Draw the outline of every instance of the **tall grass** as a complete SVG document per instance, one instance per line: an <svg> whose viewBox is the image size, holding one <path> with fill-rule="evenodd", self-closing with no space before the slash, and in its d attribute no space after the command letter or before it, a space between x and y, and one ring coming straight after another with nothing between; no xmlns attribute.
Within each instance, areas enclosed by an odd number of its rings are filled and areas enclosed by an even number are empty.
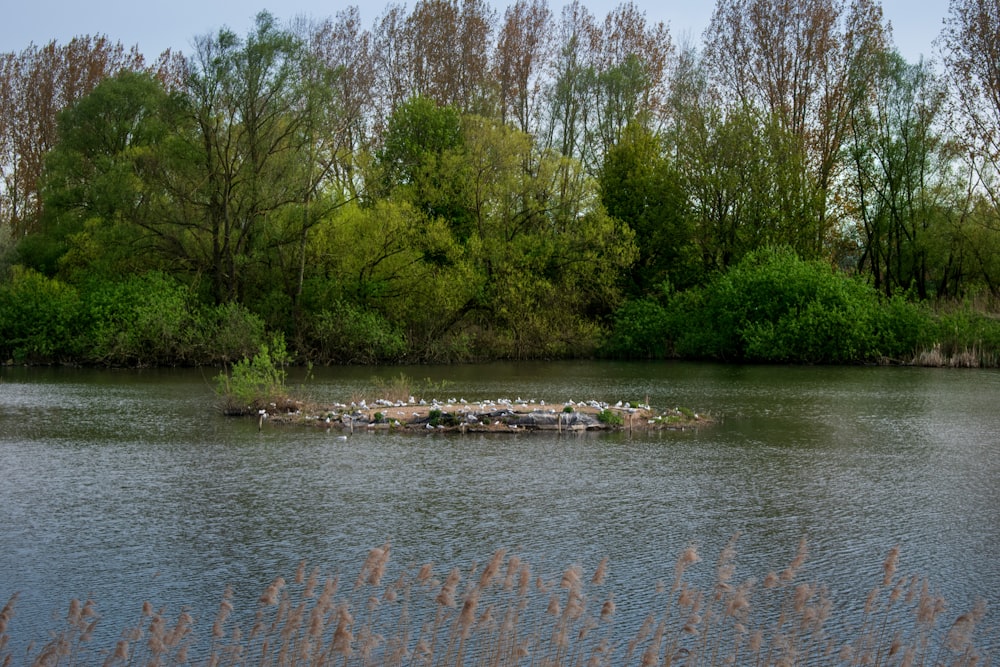
<svg viewBox="0 0 1000 667"><path fill-rule="evenodd" d="M822 583L803 581L800 573L808 554L804 540L786 567L768 573L761 581L736 579L736 537L719 554L707 584L695 585L687 573L702 560L694 546L680 551L671 581L657 583L649 604L640 628L617 625L618 609L632 607L633 601L616 598L607 581L610 564L606 558L591 573L574 564L547 580L519 556L500 548L486 563L442 571L432 563L405 568L391 578L387 575L392 549L388 543L371 550L353 581L324 576L302 563L289 582L278 576L261 594L255 614L237 622L231 589L226 590L214 619L199 624L186 610L171 619L146 601L132 626L123 629L116 646L92 647L90 636L100 619L94 601L71 601L63 628L23 656L5 650L18 595L14 595L0 612L0 664L67 665L390 665L569 666L634 665L983 665L991 661L983 646L997 646L995 631L982 627L986 608L983 602L956 616L924 577L898 574L899 549L894 547L873 571L874 583L854 624L837 620L840 610L834 600Z"/></svg>

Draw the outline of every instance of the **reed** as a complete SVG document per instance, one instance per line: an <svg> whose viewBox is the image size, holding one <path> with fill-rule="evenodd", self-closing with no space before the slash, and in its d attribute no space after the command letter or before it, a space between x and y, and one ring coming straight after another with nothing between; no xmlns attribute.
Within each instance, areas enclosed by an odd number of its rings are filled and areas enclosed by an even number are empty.
<svg viewBox="0 0 1000 667"><path fill-rule="evenodd" d="M873 583L857 622L830 621L837 616L837 603L821 583L800 578L809 551L803 540L787 565L771 572L762 579L737 579L737 536L726 544L715 561L714 576L689 576L703 559L693 546L679 551L671 584L656 584L650 609L636 609L609 589L611 563L604 558L592 574L574 563L550 580L535 575L522 557L499 548L485 564L439 572L433 563L400 569L397 579L386 578L392 551L390 543L370 550L352 587L342 590L336 577L321 581L319 570L302 563L289 582L278 575L261 595L252 621L240 622L234 612L232 589L226 589L216 615L202 629L187 610L172 619L146 601L134 626L123 629L115 646L92 646L91 634L99 619L94 601L71 601L63 628L20 657L6 649L17 605L16 593L0 611L0 664L64 665L351 666L470 665L488 667L515 665L542 667L773 665L831 665L966 666L991 664L988 648L998 646L996 628L984 627L985 602L953 615L925 577L899 574L900 548L891 549L880 566L873 567ZM646 620L635 630L615 621L623 607Z"/></svg>

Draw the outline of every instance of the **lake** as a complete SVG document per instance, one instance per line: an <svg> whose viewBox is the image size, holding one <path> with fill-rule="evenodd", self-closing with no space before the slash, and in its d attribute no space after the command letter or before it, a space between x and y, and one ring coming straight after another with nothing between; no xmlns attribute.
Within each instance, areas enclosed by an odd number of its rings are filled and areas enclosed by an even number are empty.
<svg viewBox="0 0 1000 667"><path fill-rule="evenodd" d="M803 536L810 547L804 575L825 584L844 614L856 613L868 590L881 579L883 557L895 544L901 548L900 571L928 576L957 616L979 597L996 607L1000 596L1000 371L909 368L736 366L682 363L559 362L452 366L315 369L311 378L293 369L289 382L305 395L330 402L350 400L401 374L433 387L436 398L573 400L648 401L654 408L686 407L715 416L714 426L685 432L488 435L358 432L340 440L341 431L225 418L216 411L211 370L105 370L4 367L0 373L0 605L19 590L11 643L44 640L72 598L93 597L104 619L94 641L113 646L118 631L135 620L144 600L173 612L186 608L209 626L227 584L234 586L236 608L250 614L259 595L276 575L291 576L300 560L353 581L370 548L392 541L392 562L399 568L434 561L440 571L485 560L504 546L553 575L572 563L590 571L607 556L622 629L640 622L657 581L670 581L679 553L695 544L704 559L692 576L712 579L719 551L738 532L737 578L758 577L789 564ZM990 610L985 648L1000 652L1000 613Z"/></svg>

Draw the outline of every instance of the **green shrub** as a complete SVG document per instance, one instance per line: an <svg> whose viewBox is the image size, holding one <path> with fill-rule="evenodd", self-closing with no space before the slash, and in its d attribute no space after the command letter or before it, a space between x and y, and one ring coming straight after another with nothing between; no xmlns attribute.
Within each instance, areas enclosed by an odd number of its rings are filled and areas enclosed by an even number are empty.
<svg viewBox="0 0 1000 667"><path fill-rule="evenodd" d="M748 254L739 264L700 290L673 298L667 308L666 329L676 352L682 356L769 362L822 363L850 363L881 358L886 345L900 346L901 331L893 334L893 328L905 329L905 321L892 322L893 312L902 318L913 313L898 307L888 315L882 314L878 294L862 280L838 273L823 261L802 261L789 249L765 249Z"/></svg>
<svg viewBox="0 0 1000 667"><path fill-rule="evenodd" d="M609 426L620 426L624 424L624 420L622 415L609 409L604 409L595 416L600 422Z"/></svg>
<svg viewBox="0 0 1000 667"><path fill-rule="evenodd" d="M921 349L932 344L934 324L930 312L925 306L908 301L902 295L896 295L882 302L875 319L875 333L880 353L884 358L894 360L909 360Z"/></svg>
<svg viewBox="0 0 1000 667"><path fill-rule="evenodd" d="M83 296L85 313L88 324L85 340L87 344L83 354L85 361L114 365L143 366L198 362L196 348L199 335L193 315L195 304L189 289L170 277L155 271L141 275L131 276L120 282L95 284L86 289Z"/></svg>
<svg viewBox="0 0 1000 667"><path fill-rule="evenodd" d="M0 351L5 359L12 359L19 362L50 362L62 358L70 358L76 352L80 330L82 326L80 296L75 288L30 269L14 266L11 270L10 280L0 286Z"/></svg>
<svg viewBox="0 0 1000 667"><path fill-rule="evenodd" d="M612 330L602 348L602 352L605 356L635 358L663 358L667 351L667 341L668 319L667 312L659 302L650 298L627 301L615 312Z"/></svg>
<svg viewBox="0 0 1000 667"><path fill-rule="evenodd" d="M251 358L245 358L233 365L230 372L223 371L216 378L216 391L222 402L222 409L225 414L236 415L253 414L274 404L279 407L288 400L285 382L286 374L285 367L289 361L283 337L279 335L273 338L270 345L262 344L258 352Z"/></svg>
<svg viewBox="0 0 1000 667"><path fill-rule="evenodd" d="M198 352L199 363L214 364L227 364L254 354L266 341L265 326L261 318L251 312L241 304L231 302L216 306L200 308L198 315L198 338L201 342Z"/></svg>
<svg viewBox="0 0 1000 667"><path fill-rule="evenodd" d="M306 335L310 356L321 362L374 364L399 360L408 351L404 335L379 313L358 307L350 303L341 301L332 308L321 310L312 317L307 327Z"/></svg>

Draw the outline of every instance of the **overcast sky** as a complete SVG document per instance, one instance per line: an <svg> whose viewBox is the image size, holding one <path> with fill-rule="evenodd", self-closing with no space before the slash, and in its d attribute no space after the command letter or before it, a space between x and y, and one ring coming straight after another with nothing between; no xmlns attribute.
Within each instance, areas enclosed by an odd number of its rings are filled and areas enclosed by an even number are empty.
<svg viewBox="0 0 1000 667"><path fill-rule="evenodd" d="M300 16L324 18L351 4L359 6L366 26L370 26L390 2L381 0L367 0L363 2L334 2L319 0L261 0L259 6L240 0L175 0L144 2L132 0L27 0L9 3L0 17L0 52L20 51L31 43L42 45L54 39L63 44L74 36L104 34L129 46L136 44L147 57L153 57L168 48L189 52L193 37L228 27L242 36L251 27L253 15L266 8L281 20ZM932 42L939 34L948 9L948 0L882 0L883 11L893 26L894 42L908 61L915 61L921 57L937 59ZM699 45L716 3L702 0L636 0L637 7L645 11L648 21L667 21L675 42L686 36ZM619 4L618 0L582 0L583 4L599 18ZM501 10L514 3L504 0L489 0ZM557 13L564 3L560 0L549 0L549 6ZM412 9L415 0L404 3Z"/></svg>

